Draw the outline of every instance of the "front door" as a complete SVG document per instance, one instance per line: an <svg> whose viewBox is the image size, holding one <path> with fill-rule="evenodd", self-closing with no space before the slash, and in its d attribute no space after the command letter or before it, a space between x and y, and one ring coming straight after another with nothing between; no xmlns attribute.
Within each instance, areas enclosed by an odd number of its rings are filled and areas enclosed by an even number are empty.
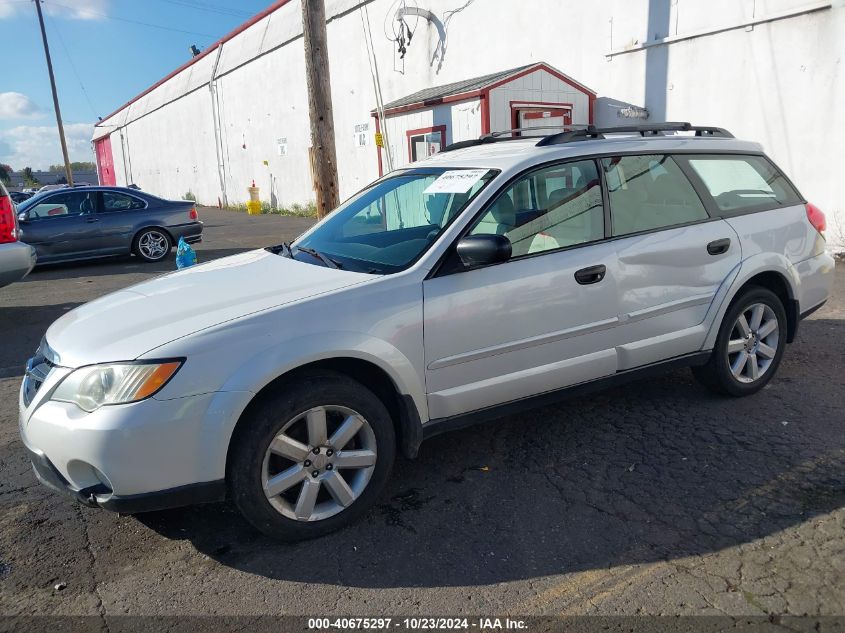
<svg viewBox="0 0 845 633"><path fill-rule="evenodd" d="M432 419L452 416L613 374L616 370L615 329L618 322L615 246L605 240L601 189L596 163L587 160L539 169L524 176L499 195L471 226L470 234L500 234L510 238L514 254L509 262L472 270L445 267L447 271L424 282L424 342L429 412Z"/></svg>
<svg viewBox="0 0 845 633"><path fill-rule="evenodd" d="M39 263L79 256L83 257L92 254L98 247L98 219L96 215L98 192L82 188L70 190L62 190L45 197L36 204L27 208L27 219L21 223L22 240L36 248Z"/></svg>

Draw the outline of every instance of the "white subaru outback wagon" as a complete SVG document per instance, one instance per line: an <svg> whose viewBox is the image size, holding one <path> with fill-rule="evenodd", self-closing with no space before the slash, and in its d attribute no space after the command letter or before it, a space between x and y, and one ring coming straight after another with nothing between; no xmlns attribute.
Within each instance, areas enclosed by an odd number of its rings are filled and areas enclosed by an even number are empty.
<svg viewBox="0 0 845 633"><path fill-rule="evenodd" d="M413 458L423 440L438 433L596 387L686 364L705 386L733 397L754 394L771 380L802 319L826 302L832 283L834 260L825 251L825 218L754 143L737 140L723 129L668 124L632 128L574 129L538 138L488 137L452 145L439 154L377 180L292 243L239 254L146 281L83 305L54 322L28 366L20 393L20 431L40 481L89 505L129 513L230 498L257 529L280 539L314 538L360 517L374 502L387 481L397 451Z"/></svg>

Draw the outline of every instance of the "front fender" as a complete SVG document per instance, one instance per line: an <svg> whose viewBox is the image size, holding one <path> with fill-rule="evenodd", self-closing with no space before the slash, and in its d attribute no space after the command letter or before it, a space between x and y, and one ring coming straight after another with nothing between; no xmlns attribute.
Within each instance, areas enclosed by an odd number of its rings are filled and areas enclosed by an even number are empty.
<svg viewBox="0 0 845 633"><path fill-rule="evenodd" d="M275 379L300 367L322 360L342 358L353 358L369 362L379 367L391 378L400 393L411 396L423 421L428 419L424 385L420 380L419 374L410 359L387 341L363 333L348 331L301 336L284 341L249 358L233 371L220 390L227 391L248 391L257 393Z"/></svg>

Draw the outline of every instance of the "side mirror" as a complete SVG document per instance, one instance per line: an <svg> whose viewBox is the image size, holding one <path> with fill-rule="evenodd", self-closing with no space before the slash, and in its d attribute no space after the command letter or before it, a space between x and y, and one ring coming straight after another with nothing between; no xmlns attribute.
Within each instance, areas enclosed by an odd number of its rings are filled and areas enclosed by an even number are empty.
<svg viewBox="0 0 845 633"><path fill-rule="evenodd" d="M26 212L22 212L18 214L18 221L21 222L26 222L28 219L28 213Z"/></svg>
<svg viewBox="0 0 845 633"><path fill-rule="evenodd" d="M478 235L469 235L460 239L456 246L457 255L465 266L469 268L498 263L509 260L512 254L512 246L510 240L503 235L491 234L482 234Z"/></svg>

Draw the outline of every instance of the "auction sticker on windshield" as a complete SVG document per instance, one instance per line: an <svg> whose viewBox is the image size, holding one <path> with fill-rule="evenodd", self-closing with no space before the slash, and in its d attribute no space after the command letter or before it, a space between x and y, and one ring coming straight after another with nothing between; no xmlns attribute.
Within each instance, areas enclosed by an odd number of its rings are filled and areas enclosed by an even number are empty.
<svg viewBox="0 0 845 633"><path fill-rule="evenodd" d="M486 169L468 169L466 170L450 170L443 173L430 185L422 192L425 194L454 193L466 193L489 171Z"/></svg>

